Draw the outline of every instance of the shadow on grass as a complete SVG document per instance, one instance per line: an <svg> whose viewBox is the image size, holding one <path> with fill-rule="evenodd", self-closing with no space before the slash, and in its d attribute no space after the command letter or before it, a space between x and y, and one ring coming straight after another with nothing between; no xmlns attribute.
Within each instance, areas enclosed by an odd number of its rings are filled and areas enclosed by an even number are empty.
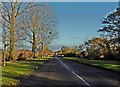
<svg viewBox="0 0 120 87"><path fill-rule="evenodd" d="M32 71L33 70L34 70L36 66L40 66L45 63L49 61L50 60L27 60L23 61L19 61L15 63L11 63L13 62L7 64L5 67L3 67L2 71L3 83L8 84L4 82L6 82L6 80L7 78L7 82L11 82L8 80L12 79L15 80L19 80L19 78L23 78L29 75ZM4 79L5 77L6 79Z"/></svg>
<svg viewBox="0 0 120 87"><path fill-rule="evenodd" d="M31 62L48 62L50 60L26 60L24 61Z"/></svg>

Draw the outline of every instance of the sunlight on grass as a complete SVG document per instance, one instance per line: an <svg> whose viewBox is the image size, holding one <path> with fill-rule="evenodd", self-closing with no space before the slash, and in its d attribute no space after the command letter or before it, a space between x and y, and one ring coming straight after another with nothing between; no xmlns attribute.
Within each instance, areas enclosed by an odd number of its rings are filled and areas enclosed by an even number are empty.
<svg viewBox="0 0 120 87"><path fill-rule="evenodd" d="M104 60L92 60L82 59L74 57L64 57L65 59L77 62L82 63L88 64L101 67L104 68L110 69L115 71L119 71L120 73L120 66L118 61L112 61L108 60L110 61L106 60L108 61Z"/></svg>
<svg viewBox="0 0 120 87"><path fill-rule="evenodd" d="M41 65L45 62L48 61L49 58L45 58L43 59L37 60L33 60L19 61L15 63L11 62L6 63L6 66L2 66L2 85L17 85L19 83L19 79L17 78L22 77L29 76L32 72L32 71L37 65Z"/></svg>

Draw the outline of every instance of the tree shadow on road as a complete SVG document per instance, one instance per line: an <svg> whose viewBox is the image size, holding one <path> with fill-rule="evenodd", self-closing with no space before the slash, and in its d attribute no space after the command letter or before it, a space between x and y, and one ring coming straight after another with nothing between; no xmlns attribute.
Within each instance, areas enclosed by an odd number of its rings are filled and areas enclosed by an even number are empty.
<svg viewBox="0 0 120 87"><path fill-rule="evenodd" d="M28 87L26 86L31 87L55 87L59 86L64 87L84 87L82 86L87 87L89 86L84 85L78 85L73 82L69 81L59 80L54 79L54 78L40 77L33 75L31 75L31 76L25 79L20 79L20 83L19 83L18 87Z"/></svg>

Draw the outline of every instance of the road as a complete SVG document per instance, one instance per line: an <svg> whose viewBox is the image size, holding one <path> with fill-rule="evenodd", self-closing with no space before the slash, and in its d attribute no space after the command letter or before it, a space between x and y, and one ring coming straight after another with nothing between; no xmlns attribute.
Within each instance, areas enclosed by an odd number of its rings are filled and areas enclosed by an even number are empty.
<svg viewBox="0 0 120 87"><path fill-rule="evenodd" d="M120 83L119 82L119 78L120 76L116 73L111 72L101 69L100 69L86 65L81 64L66 60L62 58L54 57L50 60L50 61L42 66L38 66L37 70L33 72L33 74L32 75L25 79L21 79L20 82L19 86L21 87L28 85L40 86L41 87L44 85L49 85L54 87L54 85L58 85L71 86L75 86L79 87L83 86L88 87L98 87L102 86L107 87L119 87Z"/></svg>

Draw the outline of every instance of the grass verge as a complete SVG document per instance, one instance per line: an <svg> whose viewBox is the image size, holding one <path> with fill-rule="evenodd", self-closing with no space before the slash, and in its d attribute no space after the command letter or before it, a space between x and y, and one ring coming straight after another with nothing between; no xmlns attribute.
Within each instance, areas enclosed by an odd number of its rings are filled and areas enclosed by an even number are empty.
<svg viewBox="0 0 120 87"><path fill-rule="evenodd" d="M44 64L44 63L50 59L51 58L44 58L42 59L38 59L40 60L36 59L21 61L19 61L15 63L12 62L8 62L7 61L6 66L2 66L2 85L17 85L19 83L19 79L18 78L24 77L24 78L30 75L36 66Z"/></svg>
<svg viewBox="0 0 120 87"><path fill-rule="evenodd" d="M120 73L120 62L116 61L112 61L108 60L110 61L106 60L93 60L81 59L83 58L79 59L81 58L71 57L64 57L65 59L73 61L80 63L86 64L90 65L95 66L106 69L118 72Z"/></svg>

